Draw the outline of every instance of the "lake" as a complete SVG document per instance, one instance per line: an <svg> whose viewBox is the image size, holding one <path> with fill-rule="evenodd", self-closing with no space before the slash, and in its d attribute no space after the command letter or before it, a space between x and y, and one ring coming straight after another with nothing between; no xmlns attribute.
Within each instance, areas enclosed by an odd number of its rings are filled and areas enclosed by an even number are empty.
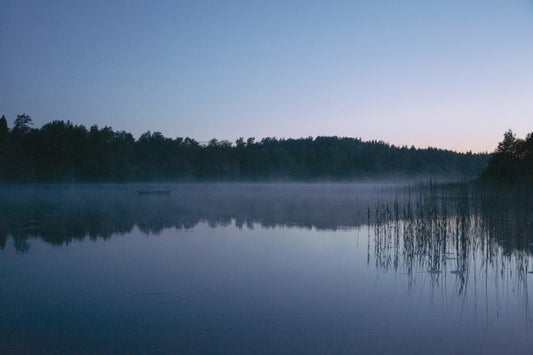
<svg viewBox="0 0 533 355"><path fill-rule="evenodd" d="M533 279L533 200L531 191L498 190L465 185L323 184L210 184L4 185L0 189L0 354L48 353L121 353L324 354L385 353L426 354L431 353L530 354L533 347L533 324L529 286Z"/></svg>

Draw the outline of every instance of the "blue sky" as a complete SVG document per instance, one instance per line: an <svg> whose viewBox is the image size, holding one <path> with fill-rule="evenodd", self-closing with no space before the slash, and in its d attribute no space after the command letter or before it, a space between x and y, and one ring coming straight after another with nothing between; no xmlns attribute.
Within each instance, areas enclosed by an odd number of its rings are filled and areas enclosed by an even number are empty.
<svg viewBox="0 0 533 355"><path fill-rule="evenodd" d="M5 114L10 122L20 113L30 113L37 127L54 119L70 120L76 124L108 126L138 135L147 130L160 131L168 137L187 136L203 141L213 138L233 140L239 137L302 137L322 135L349 136L382 140L398 145L433 146L455 150L492 151L507 129L511 127L520 137L533 130L533 2L529 0L406 1L51 1L2 0L0 6L0 114Z"/></svg>

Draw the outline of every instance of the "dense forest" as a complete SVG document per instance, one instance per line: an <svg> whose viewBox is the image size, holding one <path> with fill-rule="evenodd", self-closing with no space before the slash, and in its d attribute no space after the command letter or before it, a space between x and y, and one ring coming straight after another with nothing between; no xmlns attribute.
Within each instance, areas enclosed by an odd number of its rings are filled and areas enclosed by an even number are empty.
<svg viewBox="0 0 533 355"><path fill-rule="evenodd" d="M68 121L54 121L33 129L31 116L24 114L17 116L10 128L4 115L0 120L0 182L26 182L41 181L45 182L156 181L255 180L330 180L417 178L469 179L475 177L487 165L488 154L459 153L435 148L420 149L405 146L399 147L380 141L363 141L358 138L325 137L290 139L265 138L259 141L240 138L235 143L213 139L204 145L190 138L167 138L159 132L146 132L137 139L125 131L115 131L110 127L93 126L88 129L82 125L75 125Z"/></svg>
<svg viewBox="0 0 533 355"><path fill-rule="evenodd" d="M490 158L488 165L483 171L479 179L484 182L509 183L525 183L529 184L533 183L533 132L528 134L525 139L518 139L510 129L504 135L503 141L499 143L497 148Z"/></svg>

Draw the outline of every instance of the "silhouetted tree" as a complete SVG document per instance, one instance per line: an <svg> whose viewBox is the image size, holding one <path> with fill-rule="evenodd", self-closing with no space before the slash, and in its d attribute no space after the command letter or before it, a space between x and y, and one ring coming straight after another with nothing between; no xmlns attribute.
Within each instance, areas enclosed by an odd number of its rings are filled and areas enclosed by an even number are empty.
<svg viewBox="0 0 533 355"><path fill-rule="evenodd" d="M528 183L533 182L533 134L529 133L525 140L517 138L511 130L505 132L503 141L499 143L487 166L480 176L480 181L486 181L502 183Z"/></svg>
<svg viewBox="0 0 533 355"><path fill-rule="evenodd" d="M13 133L17 134L22 133L28 133L31 129L30 125L34 125L30 116L26 114L22 114L17 116L16 120L15 118L13 129Z"/></svg>
<svg viewBox="0 0 533 355"><path fill-rule="evenodd" d="M8 124L7 126L7 121L4 115L2 115L2 117L0 119L0 141L6 140L9 133Z"/></svg>
<svg viewBox="0 0 533 355"><path fill-rule="evenodd" d="M7 163L6 158L7 160L7 154L9 130L8 128L7 121L4 115L0 119L0 179L5 179Z"/></svg>

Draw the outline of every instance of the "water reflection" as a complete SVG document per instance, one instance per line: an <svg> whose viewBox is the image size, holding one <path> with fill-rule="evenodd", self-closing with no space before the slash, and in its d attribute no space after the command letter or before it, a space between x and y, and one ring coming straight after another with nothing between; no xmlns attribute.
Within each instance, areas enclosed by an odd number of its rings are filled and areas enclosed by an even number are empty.
<svg viewBox="0 0 533 355"><path fill-rule="evenodd" d="M533 236L531 230L533 218L533 202L530 190L493 190L465 185L432 187L404 190L404 196L392 203L379 203L373 211L372 236L369 235L368 263L374 262L377 269L387 272L392 271L404 278L410 290L415 290L422 284L429 283L432 294L446 294L451 284L453 294L462 300L462 306L469 302L477 309L482 301L489 312L489 297L493 299L496 312L501 309L509 292L516 293L520 299L526 323L531 326L532 320L529 309L528 288L528 275L533 273L531 269L533 245Z"/></svg>
<svg viewBox="0 0 533 355"><path fill-rule="evenodd" d="M481 189L466 185L401 187L364 185L230 184L170 184L162 186L119 185L37 186L5 186L0 189L0 261L3 271L0 277L0 351L29 344L35 352L46 346L50 353L74 352L90 343L102 345L93 352L112 353L122 348L134 352L197 353L269 352L338 353L396 353L531 352L531 320L528 282L533 276L531 227L533 220L531 191ZM114 238L106 243L74 243L68 248L50 248L48 243L62 245L78 240ZM138 189L171 190L170 194L137 194ZM188 234L166 228L188 229ZM14 242L18 255L8 246ZM161 234L147 239L143 234Z"/></svg>
<svg viewBox="0 0 533 355"><path fill-rule="evenodd" d="M481 189L466 185L398 187L388 185L294 184L177 184L157 185L159 189L168 189L172 193L161 195L138 194L139 185L110 185L40 185L36 187L20 186L5 186L0 189L0 249L5 247L8 236L12 236L17 250L28 250L30 238L39 238L53 244L64 244L74 240L108 238L114 235L128 234L135 227L148 234L157 234L166 228L189 229L204 221L211 226L226 226L233 223L240 228L253 228L255 223L263 227L294 227L333 230L371 225L375 228L377 249L394 250L400 247L404 256L427 256L427 268L437 273L452 252L458 263L466 262L464 257L480 244L491 249L495 243L503 248L502 254L509 255L515 251L533 252L533 240L531 230L533 223L533 191L495 190ZM389 261L397 268L399 262L397 254ZM458 264L458 271L462 270L466 265Z"/></svg>
<svg viewBox="0 0 533 355"><path fill-rule="evenodd" d="M24 251L29 248L29 238L39 238L53 244L64 244L73 240L107 238L117 234L129 233L135 226L145 233L156 234L166 228L189 229L204 221L213 226L224 226L234 222L239 227L253 228L254 223L263 227L294 226L305 228L330 229L357 227L367 222L367 207L375 204L374 195L376 191L391 187L365 185L227 184L175 184L161 187L172 192L167 195L138 194L138 185L86 185L64 188L54 185L34 187L4 187L0 192L0 247L4 248L8 235L12 236L17 250Z"/></svg>

